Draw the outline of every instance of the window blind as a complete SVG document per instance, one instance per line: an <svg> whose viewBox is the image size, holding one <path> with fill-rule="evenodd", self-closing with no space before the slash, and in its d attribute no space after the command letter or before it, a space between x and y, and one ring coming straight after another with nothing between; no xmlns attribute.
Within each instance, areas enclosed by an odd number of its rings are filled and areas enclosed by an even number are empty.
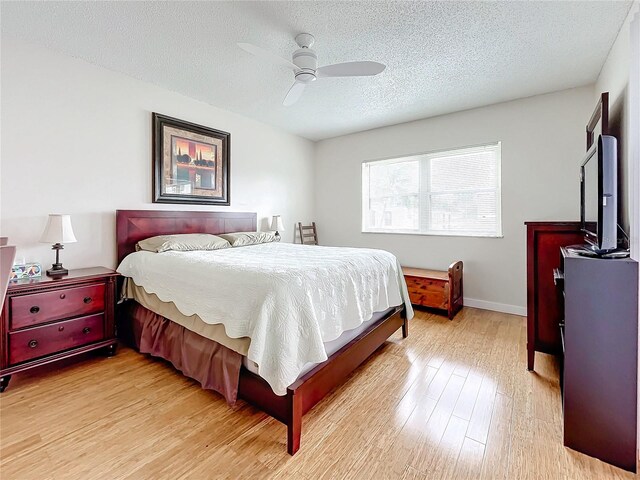
<svg viewBox="0 0 640 480"><path fill-rule="evenodd" d="M363 162L362 170L362 232L378 232L481 236L501 236L501 201L500 182L501 150L500 143L436 152L385 160Z"/></svg>

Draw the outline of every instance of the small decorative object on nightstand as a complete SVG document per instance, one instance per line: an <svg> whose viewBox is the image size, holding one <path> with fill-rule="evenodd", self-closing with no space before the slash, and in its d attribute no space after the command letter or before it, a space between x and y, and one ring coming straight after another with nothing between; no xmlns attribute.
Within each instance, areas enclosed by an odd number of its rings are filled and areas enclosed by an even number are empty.
<svg viewBox="0 0 640 480"><path fill-rule="evenodd" d="M450 265L447 271L442 271L402 267L406 282L411 302L411 304L445 310L449 319L453 319L455 315L463 306L463 261L456 261Z"/></svg>
<svg viewBox="0 0 640 480"><path fill-rule="evenodd" d="M279 242L280 238L280 232L285 230L282 220L280 215L275 215L272 217L271 226L271 230L275 231L275 235Z"/></svg>
<svg viewBox="0 0 640 480"><path fill-rule="evenodd" d="M93 350L104 349L109 356L115 354L116 344L114 321L116 279L118 275L115 271L101 267L70 270L67 276L30 278L10 282L0 319L0 369L0 392L4 391L12 375L38 366L78 355Z"/></svg>
<svg viewBox="0 0 640 480"><path fill-rule="evenodd" d="M41 243L53 243L52 249L56 251L56 260L51 269L46 271L47 275L53 277L63 276L68 274L68 270L64 268L59 260L59 251L64 248L63 244L77 242L76 238L73 231L71 223L70 215L50 214L47 225L40 240Z"/></svg>
<svg viewBox="0 0 640 480"><path fill-rule="evenodd" d="M33 278L41 276L41 264L33 262L31 263L14 264L11 269L10 280L16 280L26 278Z"/></svg>

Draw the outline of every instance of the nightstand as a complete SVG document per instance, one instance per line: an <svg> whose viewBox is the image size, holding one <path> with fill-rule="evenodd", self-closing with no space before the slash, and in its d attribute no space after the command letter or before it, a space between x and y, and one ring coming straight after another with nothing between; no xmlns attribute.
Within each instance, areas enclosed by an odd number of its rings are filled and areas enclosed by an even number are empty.
<svg viewBox="0 0 640 480"><path fill-rule="evenodd" d="M12 375L35 367L71 357L93 350L102 349L110 356L116 353L116 344L114 315L117 272L103 267L69 270L68 275L59 278L43 277L10 282L0 320L0 393L6 388Z"/></svg>

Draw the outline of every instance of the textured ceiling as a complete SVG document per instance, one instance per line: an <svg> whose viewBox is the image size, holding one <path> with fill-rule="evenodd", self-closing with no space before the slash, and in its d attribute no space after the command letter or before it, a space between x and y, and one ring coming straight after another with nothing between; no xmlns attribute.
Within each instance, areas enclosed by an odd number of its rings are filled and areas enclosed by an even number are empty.
<svg viewBox="0 0 640 480"><path fill-rule="evenodd" d="M593 2L290 2L1 2L2 35L21 38L247 116L315 140L577 86L594 83L629 8L629 1ZM290 108L280 104L294 78L291 71L267 64L236 47L236 42L252 42L288 59L297 46L292 38L301 31L315 34L319 65L354 60L373 60L387 64L387 70L376 77L321 79L310 86L301 100Z"/></svg>

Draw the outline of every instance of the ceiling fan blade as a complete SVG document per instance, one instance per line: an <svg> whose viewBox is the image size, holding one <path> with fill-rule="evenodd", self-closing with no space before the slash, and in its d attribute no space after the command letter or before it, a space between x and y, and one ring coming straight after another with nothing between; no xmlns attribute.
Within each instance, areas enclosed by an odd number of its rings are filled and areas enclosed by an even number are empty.
<svg viewBox="0 0 640 480"><path fill-rule="evenodd" d="M297 66L291 62L272 53L267 50L249 43L236 43L240 48L251 54L275 64L289 68L295 71L299 69Z"/></svg>
<svg viewBox="0 0 640 480"><path fill-rule="evenodd" d="M354 62L348 62L329 65L318 68L316 73L318 77L337 77L360 76L373 76L378 74L385 70L386 66L380 63L371 61L358 61Z"/></svg>
<svg viewBox="0 0 640 480"><path fill-rule="evenodd" d="M289 90L283 101L283 106L290 106L297 102L301 96L305 88L305 84L300 82L296 81Z"/></svg>

